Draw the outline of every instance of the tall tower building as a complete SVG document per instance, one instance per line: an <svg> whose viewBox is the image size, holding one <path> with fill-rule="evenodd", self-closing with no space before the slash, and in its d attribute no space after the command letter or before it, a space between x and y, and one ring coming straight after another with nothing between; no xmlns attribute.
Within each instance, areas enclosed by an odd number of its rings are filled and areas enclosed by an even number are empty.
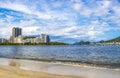
<svg viewBox="0 0 120 78"><path fill-rule="evenodd" d="M12 37L17 37L21 35L22 37L22 29L17 27L14 27L12 30Z"/></svg>
<svg viewBox="0 0 120 78"><path fill-rule="evenodd" d="M50 40L49 36L45 34L41 34L40 38L41 36L41 42L44 43L49 43L50 41Z"/></svg>
<svg viewBox="0 0 120 78"><path fill-rule="evenodd" d="M22 29L17 27L14 27L12 30L12 43L22 43Z"/></svg>
<svg viewBox="0 0 120 78"><path fill-rule="evenodd" d="M48 43L50 43L50 38L48 34L46 37L47 44Z"/></svg>

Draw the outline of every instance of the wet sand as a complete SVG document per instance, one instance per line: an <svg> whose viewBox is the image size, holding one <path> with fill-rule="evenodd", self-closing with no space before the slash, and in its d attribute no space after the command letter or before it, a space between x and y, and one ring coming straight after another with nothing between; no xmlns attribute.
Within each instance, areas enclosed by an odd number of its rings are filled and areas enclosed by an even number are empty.
<svg viewBox="0 0 120 78"><path fill-rule="evenodd" d="M69 64L53 63L43 62L30 60L14 59L0 58L0 78L62 78L60 77L65 78L120 78L120 70L109 69L101 68L90 67L82 66L78 66Z"/></svg>

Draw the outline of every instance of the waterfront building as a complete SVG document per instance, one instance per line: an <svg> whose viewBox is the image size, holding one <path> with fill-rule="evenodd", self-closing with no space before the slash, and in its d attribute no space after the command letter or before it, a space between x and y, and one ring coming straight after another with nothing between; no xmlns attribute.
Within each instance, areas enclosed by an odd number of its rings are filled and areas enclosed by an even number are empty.
<svg viewBox="0 0 120 78"><path fill-rule="evenodd" d="M40 35L40 37L28 36L27 36L23 38L22 35L22 29L18 27L14 27L12 30L12 35L9 40L10 43L24 43L22 44L27 43L33 43L31 44L35 43L39 44L40 43L49 43L50 41L49 35L43 34Z"/></svg>
<svg viewBox="0 0 120 78"><path fill-rule="evenodd" d="M15 42L13 43L22 43L22 36L20 34L18 37L14 37L13 41Z"/></svg>
<svg viewBox="0 0 120 78"><path fill-rule="evenodd" d="M42 42L40 37L38 38L36 38L36 42L37 44Z"/></svg>
<svg viewBox="0 0 120 78"><path fill-rule="evenodd" d="M9 41L11 43L13 43L13 39L12 36L10 36Z"/></svg>
<svg viewBox="0 0 120 78"><path fill-rule="evenodd" d="M40 37L41 39L41 43L49 43L50 41L49 35L43 34L42 33Z"/></svg>
<svg viewBox="0 0 120 78"><path fill-rule="evenodd" d="M12 30L12 37L17 37L21 35L22 37L22 29L17 27L14 27Z"/></svg>
<svg viewBox="0 0 120 78"><path fill-rule="evenodd" d="M24 43L28 43L32 44L36 43L36 40L38 39L34 38L27 38L22 41Z"/></svg>
<svg viewBox="0 0 120 78"><path fill-rule="evenodd" d="M22 42L24 43L22 44L27 43L32 43L30 44L37 43L35 44L44 43L49 43L50 41L49 36L45 34L41 34L40 37L38 37L28 36L24 37Z"/></svg>
<svg viewBox="0 0 120 78"><path fill-rule="evenodd" d="M12 41L10 42L15 43L22 43L22 29L17 27L14 27L12 30Z"/></svg>
<svg viewBox="0 0 120 78"><path fill-rule="evenodd" d="M0 39L0 43L6 43L7 41L7 39L1 38Z"/></svg>
<svg viewBox="0 0 120 78"><path fill-rule="evenodd" d="M48 40L46 40L48 44L49 42L50 44L50 38L48 34L46 39Z"/></svg>

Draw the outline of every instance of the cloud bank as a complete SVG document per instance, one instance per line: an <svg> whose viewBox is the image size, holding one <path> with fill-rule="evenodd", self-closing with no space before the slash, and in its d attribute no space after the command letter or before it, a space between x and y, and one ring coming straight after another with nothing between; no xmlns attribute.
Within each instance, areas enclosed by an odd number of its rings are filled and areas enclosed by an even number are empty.
<svg viewBox="0 0 120 78"><path fill-rule="evenodd" d="M119 36L120 28L120 5L120 1L118 0L35 0L22 0L24 1L18 0L0 0L0 37L4 37L7 38L11 35L11 31L12 27L19 27L23 28L23 34L26 35L34 35L44 33L48 34L51 36L56 36L59 38L54 38L52 39L53 41L56 40L60 41L69 42L71 43L75 41L84 40L96 41L109 39L115 37Z"/></svg>

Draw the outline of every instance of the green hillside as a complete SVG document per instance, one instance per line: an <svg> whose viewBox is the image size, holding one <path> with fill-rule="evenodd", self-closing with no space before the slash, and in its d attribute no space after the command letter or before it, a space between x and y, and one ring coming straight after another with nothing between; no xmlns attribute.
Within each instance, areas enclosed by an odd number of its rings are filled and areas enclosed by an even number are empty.
<svg viewBox="0 0 120 78"><path fill-rule="evenodd" d="M104 42L120 42L120 37L115 38Z"/></svg>

